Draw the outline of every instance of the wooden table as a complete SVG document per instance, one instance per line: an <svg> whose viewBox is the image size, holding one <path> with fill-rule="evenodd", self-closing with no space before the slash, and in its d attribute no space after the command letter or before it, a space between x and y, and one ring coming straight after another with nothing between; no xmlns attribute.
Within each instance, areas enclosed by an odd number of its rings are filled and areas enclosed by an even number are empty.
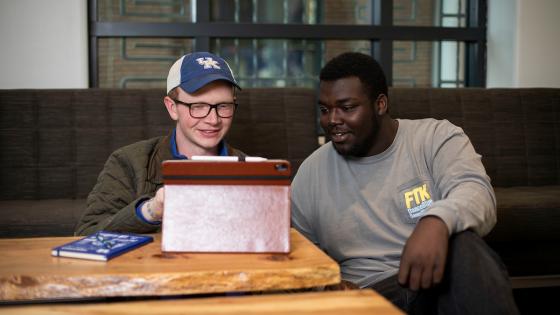
<svg viewBox="0 0 560 315"><path fill-rule="evenodd" d="M213 254L191 253L162 253L160 247L161 235L155 235L154 242L106 262L101 262L69 258L51 257L51 248L79 238L75 237L8 239L0 239L0 301L26 301L127 296L153 296L232 292L237 291L258 291L306 288L340 283L339 265L296 231L291 229L291 252L287 254Z"/></svg>
<svg viewBox="0 0 560 315"><path fill-rule="evenodd" d="M176 314L218 314L222 315L243 314L319 314L326 315L353 314L357 315L368 314L390 315L403 313L384 298L371 290L356 290L352 291L335 291L307 293L263 295L235 297L206 298L171 300L155 300L135 302L102 303L88 304L24 306L10 307L1 307L0 311L6 314L18 315L31 314L57 315L80 314L99 315L118 314L122 315L129 314L140 315L144 314L148 315L159 314L171 315Z"/></svg>

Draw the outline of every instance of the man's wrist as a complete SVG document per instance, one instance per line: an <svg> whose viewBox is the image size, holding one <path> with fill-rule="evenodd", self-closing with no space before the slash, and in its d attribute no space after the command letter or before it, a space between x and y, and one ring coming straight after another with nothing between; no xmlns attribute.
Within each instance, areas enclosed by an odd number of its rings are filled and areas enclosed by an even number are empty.
<svg viewBox="0 0 560 315"><path fill-rule="evenodd" d="M450 233L446 223L442 218L436 215L428 215L423 217L419 220L427 224L429 224L433 227L445 232L445 233L448 237Z"/></svg>
<svg viewBox="0 0 560 315"><path fill-rule="evenodd" d="M157 219L152 206L151 203L153 200L153 198L151 199L144 200L139 203L136 208L136 213L139 218L146 223L150 224L155 225L161 224L161 220ZM150 211L149 212L147 207L149 207Z"/></svg>
<svg viewBox="0 0 560 315"><path fill-rule="evenodd" d="M154 208L155 197L146 202L145 204L146 212L149 215L147 216L150 222L156 222L160 223L161 221L161 216L158 216L155 209Z"/></svg>

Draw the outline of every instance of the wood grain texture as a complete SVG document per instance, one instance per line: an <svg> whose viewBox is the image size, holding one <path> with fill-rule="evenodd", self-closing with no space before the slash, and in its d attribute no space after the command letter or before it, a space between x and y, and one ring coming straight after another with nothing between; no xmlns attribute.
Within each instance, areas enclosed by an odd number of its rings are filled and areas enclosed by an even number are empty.
<svg viewBox="0 0 560 315"><path fill-rule="evenodd" d="M100 262L68 258L52 257L50 253L51 248L79 238L75 237L12 239L0 239L0 250L3 254L0 259L0 300L9 301L126 296L155 296L222 292L278 290L306 288L340 283L339 265L292 228L291 233L291 252L287 254L225 254L161 253L161 235L155 235L154 242L106 262Z"/></svg>
<svg viewBox="0 0 560 315"><path fill-rule="evenodd" d="M326 315L353 314L357 315L368 314L390 315L403 313L380 295L371 290L356 290L352 291L339 291L287 294L281 294L235 297L206 298L157 301L128 302L69 305L22 306L2 308L7 314L19 315L30 314L61 315L76 314L94 315L121 314L160 314L164 315L183 314L230 314L263 314L267 315L280 314L319 314Z"/></svg>

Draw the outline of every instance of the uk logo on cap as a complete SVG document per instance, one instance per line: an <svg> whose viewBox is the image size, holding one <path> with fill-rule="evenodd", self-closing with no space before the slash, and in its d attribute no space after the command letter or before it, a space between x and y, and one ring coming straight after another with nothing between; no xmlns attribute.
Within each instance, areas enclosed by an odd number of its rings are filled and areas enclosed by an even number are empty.
<svg viewBox="0 0 560 315"><path fill-rule="evenodd" d="M221 69L217 61L213 60L211 57L208 57L204 58L198 58L196 59L200 65L204 66L205 69L213 68L216 69Z"/></svg>
<svg viewBox="0 0 560 315"><path fill-rule="evenodd" d="M231 69L225 60L213 54L206 52L196 52L183 56L174 63L169 72L167 79L167 94L176 87L180 87L187 93L194 93L205 85L217 80L224 80L229 82L234 86L241 89L237 83Z"/></svg>

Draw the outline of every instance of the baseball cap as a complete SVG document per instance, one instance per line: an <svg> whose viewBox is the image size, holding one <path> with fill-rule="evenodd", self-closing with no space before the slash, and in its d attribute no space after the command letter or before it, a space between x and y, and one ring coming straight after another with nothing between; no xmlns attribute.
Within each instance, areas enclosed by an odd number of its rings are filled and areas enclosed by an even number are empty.
<svg viewBox="0 0 560 315"><path fill-rule="evenodd" d="M229 82L239 89L241 89L237 83L229 66L225 60L209 52L194 52L183 56L174 63L170 69L167 79L167 94L176 87L180 87L186 92L191 94L211 82L218 80L225 80Z"/></svg>

